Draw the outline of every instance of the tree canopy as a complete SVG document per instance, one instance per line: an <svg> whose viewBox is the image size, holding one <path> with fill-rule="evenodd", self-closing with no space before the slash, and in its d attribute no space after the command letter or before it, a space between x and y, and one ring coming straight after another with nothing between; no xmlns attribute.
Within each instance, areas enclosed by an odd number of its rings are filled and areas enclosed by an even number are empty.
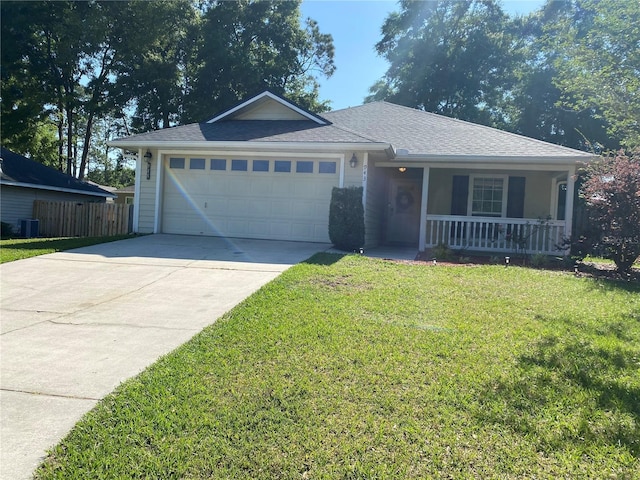
<svg viewBox="0 0 640 480"><path fill-rule="evenodd" d="M331 76L334 70L332 37L321 32L316 22L308 18L303 28L300 23L299 1L265 1L243 0L232 2L186 0L130 1L123 2L99 1L63 1L1 1L2 41L1 129L4 145L20 153L35 157L81 178L91 169L90 158L99 166L112 157L107 148L93 148L94 133L121 134L166 127L191 121L200 121L249 95L266 88L288 96L303 106L318 110L327 109L327 103L319 99L317 76Z"/></svg>
<svg viewBox="0 0 640 480"><path fill-rule="evenodd" d="M524 17L511 18L504 13L497 0L439 0L427 3L401 0L398 12L391 13L383 24L377 50L390 64L385 76L372 86L368 101L386 99L405 105L505 129L555 143L581 149L614 149L620 146L632 147L640 143L640 3L633 0L569 0L561 2L550 0L538 11Z"/></svg>
<svg viewBox="0 0 640 480"><path fill-rule="evenodd" d="M391 13L382 26L382 39L376 46L378 53L386 58L390 65L384 79L373 87L369 100L384 99L397 103L472 121L491 124L500 122L499 114L494 107L511 83L511 67L513 59L509 53L515 40L507 17L495 2L480 0L453 0L433 2L418 2L402 0L400 4L400 12Z"/></svg>

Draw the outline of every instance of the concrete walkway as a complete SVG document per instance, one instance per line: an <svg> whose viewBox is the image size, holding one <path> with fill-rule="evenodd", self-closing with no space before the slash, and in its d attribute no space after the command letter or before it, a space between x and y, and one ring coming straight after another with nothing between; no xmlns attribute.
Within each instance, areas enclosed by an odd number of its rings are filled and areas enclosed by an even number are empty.
<svg viewBox="0 0 640 480"><path fill-rule="evenodd" d="M56 444L86 412L123 381L137 374L161 356L173 350L238 303L292 265L330 246L321 244L163 235L151 235L23 260L0 265L1 284L0 389L0 479L28 479L49 448Z"/></svg>

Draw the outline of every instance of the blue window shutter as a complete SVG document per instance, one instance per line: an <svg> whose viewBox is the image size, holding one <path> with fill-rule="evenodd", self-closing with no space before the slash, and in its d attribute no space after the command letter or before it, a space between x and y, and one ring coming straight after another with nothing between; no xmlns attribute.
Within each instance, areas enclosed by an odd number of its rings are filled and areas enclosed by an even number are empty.
<svg viewBox="0 0 640 480"><path fill-rule="evenodd" d="M525 187L526 177L509 177L507 200L507 211L506 216L509 218L524 218L524 203Z"/></svg>
<svg viewBox="0 0 640 480"><path fill-rule="evenodd" d="M460 215L465 216L467 215L467 211L469 188L469 176L455 175L453 176L451 209L451 215Z"/></svg>

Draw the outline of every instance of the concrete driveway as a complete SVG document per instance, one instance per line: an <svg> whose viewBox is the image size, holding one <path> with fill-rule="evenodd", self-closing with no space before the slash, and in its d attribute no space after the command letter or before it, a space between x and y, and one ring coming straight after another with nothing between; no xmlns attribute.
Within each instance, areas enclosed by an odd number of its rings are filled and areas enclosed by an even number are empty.
<svg viewBox="0 0 640 480"><path fill-rule="evenodd" d="M161 356L173 350L238 303L292 265L328 248L326 244L162 235L151 235L18 261L1 265L0 410L1 427L0 478L15 479L29 478L49 448L58 442L86 412L124 380L137 374Z"/></svg>

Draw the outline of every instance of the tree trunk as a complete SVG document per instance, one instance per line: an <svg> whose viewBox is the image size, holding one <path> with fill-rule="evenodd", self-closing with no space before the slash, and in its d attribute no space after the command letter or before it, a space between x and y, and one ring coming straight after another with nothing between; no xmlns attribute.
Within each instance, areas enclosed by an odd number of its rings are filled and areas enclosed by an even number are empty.
<svg viewBox="0 0 640 480"><path fill-rule="evenodd" d="M88 158L89 148L91 140L93 119L94 121L95 110L91 108L87 122L84 139L83 148L81 159L80 167L78 177L81 181L84 179Z"/></svg>
<svg viewBox="0 0 640 480"><path fill-rule="evenodd" d="M68 175L72 175L72 169L73 147L73 110L69 103L66 107L67 115L67 163L66 172Z"/></svg>

